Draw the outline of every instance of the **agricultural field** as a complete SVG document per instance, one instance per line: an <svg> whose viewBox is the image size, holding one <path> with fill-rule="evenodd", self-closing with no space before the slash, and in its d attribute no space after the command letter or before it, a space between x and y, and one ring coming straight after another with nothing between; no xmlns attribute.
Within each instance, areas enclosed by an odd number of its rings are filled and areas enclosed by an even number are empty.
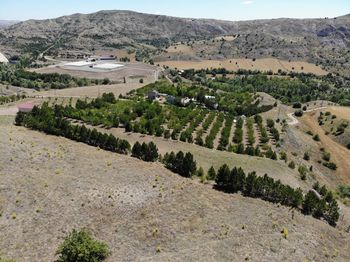
<svg viewBox="0 0 350 262"><path fill-rule="evenodd" d="M271 58L266 58L256 59L254 62L252 59L236 58L234 59L214 60L183 60L157 61L156 63L162 66L186 70L187 69L194 69L198 70L210 68L226 68L227 70L236 71L240 69L250 70L269 71L276 73L280 70L289 72L306 73L312 73L318 75L325 75L329 73L320 67L310 63L299 61L290 61L292 62Z"/></svg>

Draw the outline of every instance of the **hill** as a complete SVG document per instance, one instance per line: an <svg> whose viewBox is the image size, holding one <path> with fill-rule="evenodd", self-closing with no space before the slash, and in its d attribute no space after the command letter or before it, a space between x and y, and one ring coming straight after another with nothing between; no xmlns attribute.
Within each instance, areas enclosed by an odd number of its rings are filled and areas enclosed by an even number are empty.
<svg viewBox="0 0 350 262"><path fill-rule="evenodd" d="M8 27L15 24L19 22L20 21L10 20L0 20L0 28Z"/></svg>
<svg viewBox="0 0 350 262"><path fill-rule="evenodd" d="M204 185L194 180L182 178L163 168L160 164L142 162L126 156L115 154L57 137L49 136L12 125L13 118L0 117L0 132L3 142L0 146L0 175L4 185L0 192L2 241L0 243L0 251L3 256L21 261L54 261L56 249L66 235L74 228L86 228L98 238L106 242L113 252L107 261L127 261L134 260L157 261L189 261L198 260L225 261L229 260L270 261L282 260L289 261L348 261L350 257L348 246L349 235L341 232L342 229L331 227L324 222L289 209L256 199L246 198L236 194L227 194L211 189L211 185ZM284 228L288 229L288 234L285 239L280 231Z"/></svg>
<svg viewBox="0 0 350 262"><path fill-rule="evenodd" d="M27 52L41 52L51 46L55 47L49 51L54 53L74 50L84 52L94 52L98 50L128 49L134 52L145 48L154 56L161 56L163 60L168 57L167 52L170 45L180 42L193 48L193 53L189 56L185 56L184 59L262 58L271 57L289 60L301 60L318 64L327 69L346 71L350 66L349 61L350 55L348 51L350 36L350 16L344 16L332 19L278 19L235 22L206 19L198 19L180 18L158 15L143 14L129 11L102 11L92 14L77 14L46 20L30 20L13 25L0 31L0 45L9 53L22 51Z"/></svg>

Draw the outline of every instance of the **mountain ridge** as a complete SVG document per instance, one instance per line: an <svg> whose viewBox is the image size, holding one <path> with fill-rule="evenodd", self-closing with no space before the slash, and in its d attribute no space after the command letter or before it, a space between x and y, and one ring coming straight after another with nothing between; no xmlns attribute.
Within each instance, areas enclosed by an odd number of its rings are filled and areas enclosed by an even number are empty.
<svg viewBox="0 0 350 262"><path fill-rule="evenodd" d="M42 51L53 45L60 51L70 50L82 52L93 52L97 50L107 50L131 48L135 50L152 48L162 52L169 46L177 42L183 42L190 46L196 41L207 41L204 46L212 46L210 42L213 38L226 35L234 35L238 36L234 41L215 44L207 54L199 44L194 56L188 59L198 59L204 51L206 58L230 58L234 57L251 58L271 57L292 60L303 60L335 69L339 67L350 68L350 55L347 51L350 47L350 15L334 18L302 19L284 18L264 20L237 21L239 22L210 19L181 18L170 16L147 14L125 10L103 10L89 14L82 14L78 13L53 19L39 20L28 20L0 30L0 46L9 54L17 52Z"/></svg>

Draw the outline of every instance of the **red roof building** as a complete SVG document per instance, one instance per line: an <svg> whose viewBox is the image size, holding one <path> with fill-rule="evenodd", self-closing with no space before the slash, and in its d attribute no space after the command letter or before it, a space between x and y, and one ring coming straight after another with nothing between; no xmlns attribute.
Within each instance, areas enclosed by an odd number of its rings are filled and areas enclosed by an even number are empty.
<svg viewBox="0 0 350 262"><path fill-rule="evenodd" d="M26 113L31 112L34 106L33 104L29 103L25 103L18 105L18 108L20 112L24 112Z"/></svg>

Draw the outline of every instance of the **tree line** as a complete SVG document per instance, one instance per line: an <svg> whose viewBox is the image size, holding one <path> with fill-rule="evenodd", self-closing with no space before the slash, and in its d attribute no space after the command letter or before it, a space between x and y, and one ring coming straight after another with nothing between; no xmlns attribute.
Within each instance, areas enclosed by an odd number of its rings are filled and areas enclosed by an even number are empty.
<svg viewBox="0 0 350 262"><path fill-rule="evenodd" d="M335 226L339 218L339 207L332 193L323 186L322 189L318 186L314 187L316 189L310 191L304 196L300 188L294 189L288 185L284 185L278 180L276 181L266 174L262 177L258 176L253 172L247 174L240 168L235 167L231 169L225 164L219 168L215 180L217 189L222 190L226 192L233 193L241 192L245 196L262 199L274 203L278 203L282 205L300 209L304 214L312 216L319 219L324 218L330 225Z"/></svg>
<svg viewBox="0 0 350 262"><path fill-rule="evenodd" d="M0 65L0 82L4 84L9 84L15 86L38 90L43 89L62 89L71 87L95 85L107 85L112 83L108 78L102 79L95 79L79 78L73 77L67 74L49 73L45 74L33 72L26 71L22 68L20 68L10 65Z"/></svg>

